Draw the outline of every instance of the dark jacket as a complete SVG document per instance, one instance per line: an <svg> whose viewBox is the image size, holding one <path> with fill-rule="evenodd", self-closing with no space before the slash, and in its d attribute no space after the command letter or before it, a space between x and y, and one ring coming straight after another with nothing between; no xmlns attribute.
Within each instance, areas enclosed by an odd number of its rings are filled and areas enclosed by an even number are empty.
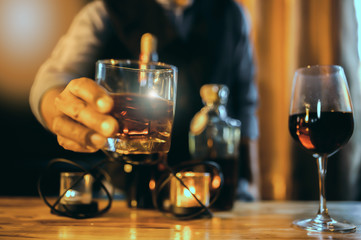
<svg viewBox="0 0 361 240"><path fill-rule="evenodd" d="M179 72L176 109L171 148L168 157L171 164L176 162L189 160L188 145L188 134L190 121L196 112L200 110L203 105L199 93L200 88L203 84L210 83L226 84L230 89L230 95L228 105L228 112L231 117L241 120L242 124L242 136L254 139L258 137L258 124L256 114L256 110L258 98L256 87L254 81L254 65L247 21L241 7L235 2L231 0L194 0L193 5L184 11L182 24L176 25L173 13L167 12L154 0L104 0L114 28L114 36L109 39L103 58L125 58L138 59L140 51L140 39L143 33L150 32L158 38L158 53L160 61L177 66Z"/></svg>

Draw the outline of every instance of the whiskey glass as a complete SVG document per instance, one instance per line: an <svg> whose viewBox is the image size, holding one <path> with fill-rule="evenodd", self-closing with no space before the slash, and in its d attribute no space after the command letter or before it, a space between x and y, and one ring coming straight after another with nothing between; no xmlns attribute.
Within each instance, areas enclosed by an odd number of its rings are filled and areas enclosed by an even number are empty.
<svg viewBox="0 0 361 240"><path fill-rule="evenodd" d="M123 157L129 155L135 156L131 160L137 162L137 156L157 154L167 154L170 148L176 98L177 80L177 67L159 62L152 62L144 63L139 61L107 59L97 61L96 66L96 74L95 78L97 83L106 89L114 101L114 106L111 114L118 122L119 126L119 130L116 135L108 139L105 151L115 157Z"/></svg>

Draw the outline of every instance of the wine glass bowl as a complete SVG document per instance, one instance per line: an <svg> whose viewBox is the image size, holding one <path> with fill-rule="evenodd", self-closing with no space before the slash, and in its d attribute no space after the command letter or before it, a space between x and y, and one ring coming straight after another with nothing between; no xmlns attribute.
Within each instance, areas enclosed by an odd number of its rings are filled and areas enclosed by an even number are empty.
<svg viewBox="0 0 361 240"><path fill-rule="evenodd" d="M309 231L324 232L353 232L357 228L351 224L336 221L328 215L328 210L326 205L325 188L325 180L327 168L327 159L345 145L351 137L354 129L353 108L345 75L342 67L334 65L320 66L319 65L298 69L294 75L289 117L289 130L292 137L297 143L310 153L317 159L317 163L319 176L319 187L320 203L319 210L315 218L298 220L293 223L296 226Z"/></svg>

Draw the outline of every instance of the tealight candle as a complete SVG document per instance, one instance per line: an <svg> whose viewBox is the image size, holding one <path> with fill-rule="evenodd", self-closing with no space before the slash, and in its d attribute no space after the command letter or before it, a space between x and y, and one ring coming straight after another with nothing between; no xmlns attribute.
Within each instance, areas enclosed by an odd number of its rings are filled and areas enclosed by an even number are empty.
<svg viewBox="0 0 361 240"><path fill-rule="evenodd" d="M203 207L201 205L197 200L198 199L203 205L207 206L209 204L210 194L209 188L210 182L210 174L205 172L179 172L176 176L183 181L183 182L188 188L188 189L175 177L171 178L170 191L170 200L174 214L183 215L191 213L198 210ZM194 196L198 197L196 200Z"/></svg>
<svg viewBox="0 0 361 240"><path fill-rule="evenodd" d="M90 204L92 201L92 191L93 177L89 174L85 174L85 176L83 172L61 172L60 191L60 197L65 192L64 196L61 198L60 203L64 205L85 204Z"/></svg>

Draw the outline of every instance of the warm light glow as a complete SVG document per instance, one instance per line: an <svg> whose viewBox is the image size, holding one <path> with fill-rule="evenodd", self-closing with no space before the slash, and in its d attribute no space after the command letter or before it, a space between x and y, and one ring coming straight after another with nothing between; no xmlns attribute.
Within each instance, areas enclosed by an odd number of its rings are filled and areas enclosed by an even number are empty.
<svg viewBox="0 0 361 240"><path fill-rule="evenodd" d="M125 164L124 167L124 172L128 173L132 172L132 165L130 164Z"/></svg>
<svg viewBox="0 0 361 240"><path fill-rule="evenodd" d="M184 189L184 196L187 198L193 198L192 192L194 195L195 193L195 188L196 187L192 186L187 187L189 188L189 190L185 188Z"/></svg>
<svg viewBox="0 0 361 240"><path fill-rule="evenodd" d="M213 217L211 222L213 229L219 229L222 224L222 220L218 217Z"/></svg>
<svg viewBox="0 0 361 240"><path fill-rule="evenodd" d="M131 211L130 214L130 219L134 221L136 221L137 217L137 212L135 211Z"/></svg>
<svg viewBox="0 0 361 240"><path fill-rule="evenodd" d="M73 198L77 196L77 191L73 190L71 190L71 189L67 191L65 195L66 198Z"/></svg>
<svg viewBox="0 0 361 240"><path fill-rule="evenodd" d="M130 238L128 239L132 240L136 240L137 238L137 228L132 227L129 229L129 233L130 237L129 235Z"/></svg>
<svg viewBox="0 0 361 240"><path fill-rule="evenodd" d="M215 189L219 188L221 183L221 179L220 176L215 176L213 179L212 184L212 188Z"/></svg>
<svg viewBox="0 0 361 240"><path fill-rule="evenodd" d="M159 96L154 90L150 90L148 93L148 96L153 97L159 97Z"/></svg>
<svg viewBox="0 0 361 240"><path fill-rule="evenodd" d="M27 96L36 70L39 68L40 62L44 60L46 52L44 48L49 47L49 39L55 31L53 17L52 15L56 15L56 9L52 7L54 1L30 0L1 0L0 3L0 59L0 89L2 96L7 95L12 98L20 98Z"/></svg>
<svg viewBox="0 0 361 240"><path fill-rule="evenodd" d="M13 53L22 55L28 53L36 54L37 49L43 44L45 44L47 39L44 35L51 33L53 30L48 21L51 17L52 11L51 1L31 0L13 0L9 1L1 1L0 6L0 27L2 31L1 38L1 42L11 49Z"/></svg>
<svg viewBox="0 0 361 240"><path fill-rule="evenodd" d="M55 45L68 28L70 23L74 16L80 9L84 5L85 1L64 0L57 0L53 1L45 0L1 0L0 4L0 92L1 96L9 99L12 104L19 103L24 104L28 102L28 94L36 73L40 66L50 54Z"/></svg>
<svg viewBox="0 0 361 240"><path fill-rule="evenodd" d="M190 227L189 226L185 226L183 229L183 239L186 240L191 240L192 238L192 231Z"/></svg>
<svg viewBox="0 0 361 240"><path fill-rule="evenodd" d="M305 123L308 123L309 121L309 115L310 105L309 104L305 104L305 110L306 114L305 119Z"/></svg>
<svg viewBox="0 0 361 240"><path fill-rule="evenodd" d="M207 144L208 148L212 148L213 146L213 141L210 137L207 141Z"/></svg>
<svg viewBox="0 0 361 240"><path fill-rule="evenodd" d="M181 184L180 181L175 178L176 177L172 178L170 188L170 197L171 205L178 207L199 207L200 203L196 200L192 194L193 193L203 204L208 205L209 203L209 199L210 191L209 193L210 178L210 174L205 172L177 172L177 177L181 179L188 189Z"/></svg>
<svg viewBox="0 0 361 240"><path fill-rule="evenodd" d="M58 239L75 239L75 234L74 234L75 232L70 230L69 226L62 226L58 228Z"/></svg>
<svg viewBox="0 0 361 240"><path fill-rule="evenodd" d="M309 134L300 134L299 137L299 139L301 143L305 148L309 149L313 149L315 148L313 144L310 139Z"/></svg>
<svg viewBox="0 0 361 240"><path fill-rule="evenodd" d="M131 206L134 207L136 207L138 204L136 200L132 200L131 202Z"/></svg>
<svg viewBox="0 0 361 240"><path fill-rule="evenodd" d="M153 180L152 178L149 182L149 188L150 190L154 190L156 185L154 178Z"/></svg>
<svg viewBox="0 0 361 240"><path fill-rule="evenodd" d="M274 175L272 179L273 184L273 188L274 198L276 200L282 200L286 194L286 189L287 191L285 180L282 175L278 174L276 175ZM284 170L283 168L282 170Z"/></svg>
<svg viewBox="0 0 361 240"><path fill-rule="evenodd" d="M147 128L142 131L129 131L128 134L131 135L147 135L149 132Z"/></svg>

